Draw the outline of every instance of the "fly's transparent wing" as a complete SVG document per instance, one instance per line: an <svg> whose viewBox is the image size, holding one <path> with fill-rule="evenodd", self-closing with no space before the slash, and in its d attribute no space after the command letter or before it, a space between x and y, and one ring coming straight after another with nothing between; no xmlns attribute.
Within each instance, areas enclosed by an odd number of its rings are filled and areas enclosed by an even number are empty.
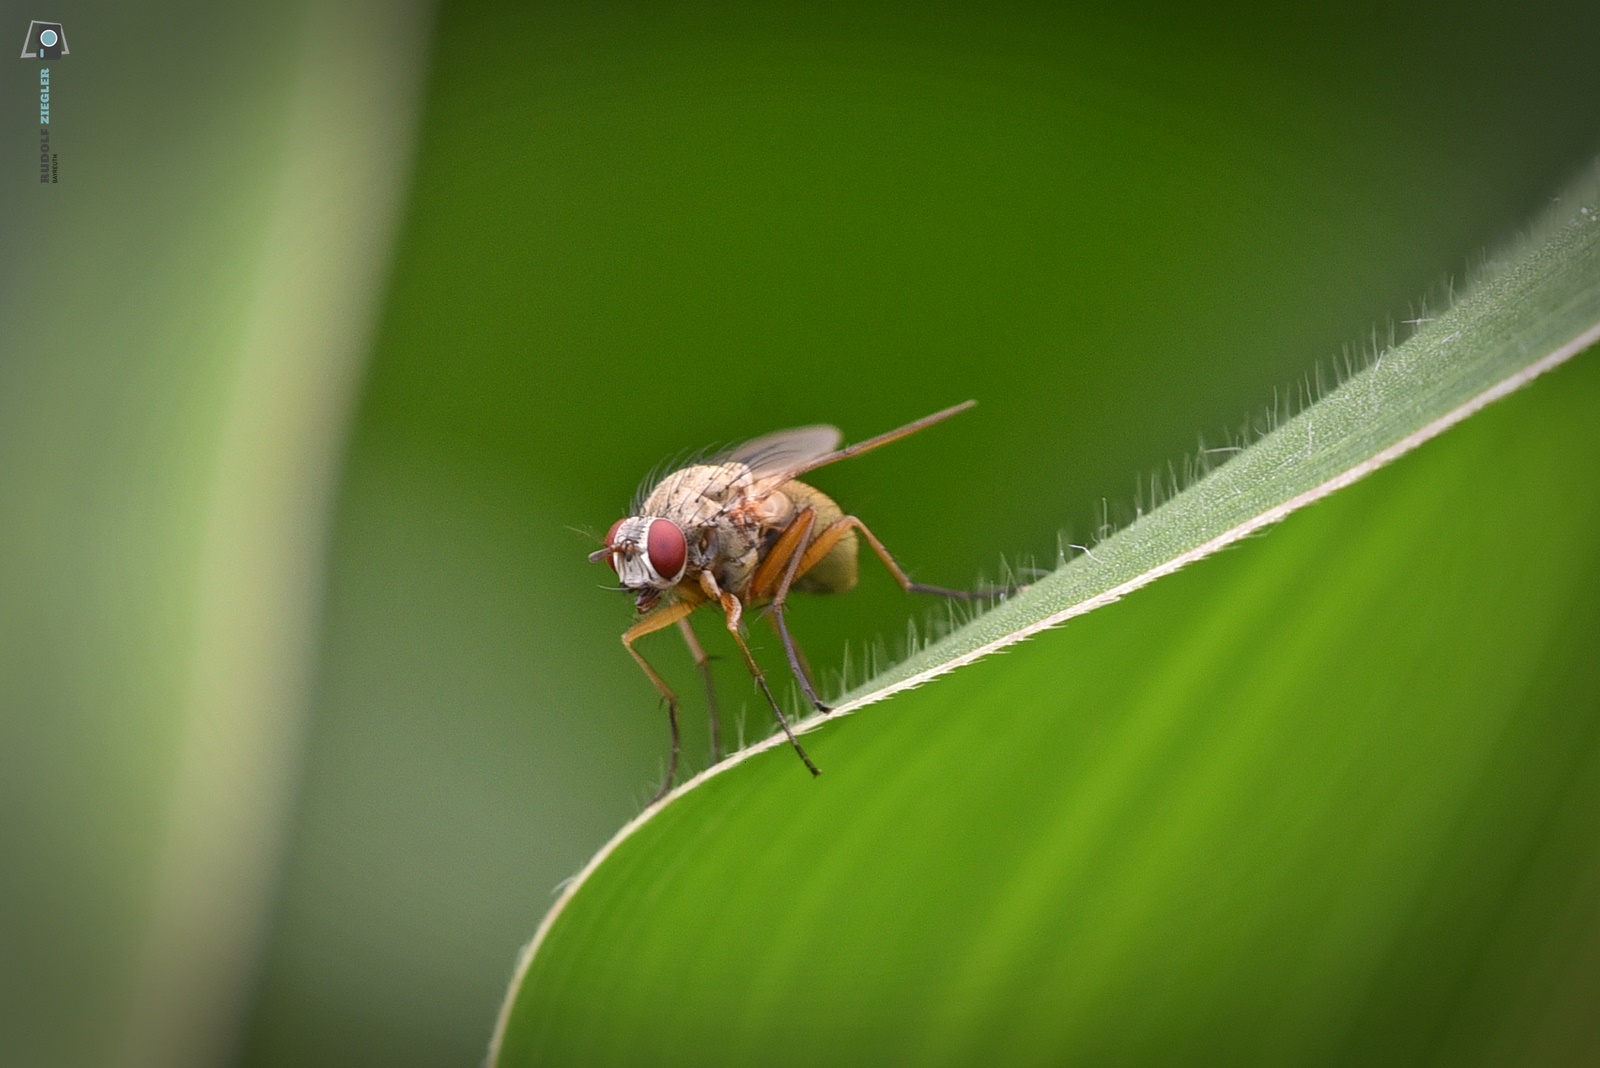
<svg viewBox="0 0 1600 1068"><path fill-rule="evenodd" d="M815 425L779 431L750 440L714 458L714 462L735 462L747 465L755 478L787 473L802 468L835 451L842 440L842 434L835 426Z"/></svg>
<svg viewBox="0 0 1600 1068"><path fill-rule="evenodd" d="M806 426L779 431L753 439L730 449L712 454L701 452L684 459L683 455L657 467L644 481L634 499L630 514L638 515L645 500L660 484L685 467L734 463L749 467L752 482L744 484L744 493L760 496L811 470L870 451L926 428L974 406L977 402L969 400L864 441L841 448L842 433L835 427L827 425ZM731 480L724 490L734 486Z"/></svg>
<svg viewBox="0 0 1600 1068"><path fill-rule="evenodd" d="M637 516L648 497L668 478L687 467L728 463L740 463L750 468L753 478L771 488L788 479L789 474L831 454L842 439L842 433L834 426L816 425L774 432L721 451L703 450L692 453L682 453L657 465L642 481L635 493L629 514Z"/></svg>

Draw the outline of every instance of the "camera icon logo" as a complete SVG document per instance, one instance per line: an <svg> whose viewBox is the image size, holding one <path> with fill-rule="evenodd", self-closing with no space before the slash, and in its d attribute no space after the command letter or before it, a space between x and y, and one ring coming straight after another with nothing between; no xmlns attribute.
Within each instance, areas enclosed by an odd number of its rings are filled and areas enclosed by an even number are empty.
<svg viewBox="0 0 1600 1068"><path fill-rule="evenodd" d="M20 58L54 59L70 53L61 23L31 21Z"/></svg>

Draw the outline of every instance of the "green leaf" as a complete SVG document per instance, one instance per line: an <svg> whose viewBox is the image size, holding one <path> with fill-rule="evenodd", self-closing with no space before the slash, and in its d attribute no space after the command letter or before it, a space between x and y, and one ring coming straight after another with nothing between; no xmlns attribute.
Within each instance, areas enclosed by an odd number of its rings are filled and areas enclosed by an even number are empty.
<svg viewBox="0 0 1600 1068"><path fill-rule="evenodd" d="M0 219L0 547L0 785L0 1062L43 1068L87 1064L207 1065L229 1060L258 978L300 761L320 609L328 510L373 317L383 298L387 253L403 213L415 115L426 73L430 5L365 1L220 8L90 2L58 15L71 53L47 64L9 55L10 145L39 142L26 105L50 69L53 182L35 182L22 152L11 155Z"/></svg>
<svg viewBox="0 0 1600 1068"><path fill-rule="evenodd" d="M1599 965L1600 686L1591 663L1600 633L1600 502L1584 480L1600 463L1600 368L1586 360L1273 533L1114 606L916 690L908 687L1130 593L1359 479L1591 344L1600 330L1600 204L1592 177L1452 307L1300 414L1034 587L882 676L836 714L805 724L823 777L813 782L774 738L707 772L626 827L565 891L524 956L494 1039L494 1063L903 1063L1192 1061L1577 1060L1600 1051L1586 996Z"/></svg>

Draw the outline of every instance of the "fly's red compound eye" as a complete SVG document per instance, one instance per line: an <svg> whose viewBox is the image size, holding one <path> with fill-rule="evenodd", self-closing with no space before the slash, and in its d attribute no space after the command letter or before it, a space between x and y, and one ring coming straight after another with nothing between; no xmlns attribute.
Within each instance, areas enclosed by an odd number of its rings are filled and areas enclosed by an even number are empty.
<svg viewBox="0 0 1600 1068"><path fill-rule="evenodd" d="M605 545L609 548L613 546L616 535L619 529L623 523L625 519L619 519L612 524L608 531L605 540ZM614 553L607 553L604 558L615 574L617 570Z"/></svg>
<svg viewBox="0 0 1600 1068"><path fill-rule="evenodd" d="M646 553L649 564L657 574L670 581L676 581L681 575L685 567L687 551L686 541L682 530L670 520L656 519L649 525L646 541Z"/></svg>

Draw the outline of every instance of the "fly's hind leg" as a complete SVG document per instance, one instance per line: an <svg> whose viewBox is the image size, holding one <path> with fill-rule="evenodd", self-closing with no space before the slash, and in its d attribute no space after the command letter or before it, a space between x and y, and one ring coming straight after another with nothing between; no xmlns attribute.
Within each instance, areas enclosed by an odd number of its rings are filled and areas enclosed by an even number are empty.
<svg viewBox="0 0 1600 1068"><path fill-rule="evenodd" d="M960 600L984 600L994 595L991 591L963 591L913 582L879 540L862 521L852 515L845 515L825 528L805 550L794 573L793 579L802 576L826 556L845 533L853 529L861 534L897 583L907 592L931 594ZM792 578L785 578L784 593Z"/></svg>
<svg viewBox="0 0 1600 1068"><path fill-rule="evenodd" d="M785 613L786 599L792 585L828 556L845 534L855 529L863 536L894 579L906 592L931 594L960 600L981 600L993 595L988 591L963 591L913 582L869 528L855 516L845 515L831 523L807 545L816 521L816 510L809 505L800 510L773 546L752 580L751 587L755 595L772 597L770 610L791 666L807 697L819 711L827 712L831 709L818 698L797 646L787 629Z"/></svg>

